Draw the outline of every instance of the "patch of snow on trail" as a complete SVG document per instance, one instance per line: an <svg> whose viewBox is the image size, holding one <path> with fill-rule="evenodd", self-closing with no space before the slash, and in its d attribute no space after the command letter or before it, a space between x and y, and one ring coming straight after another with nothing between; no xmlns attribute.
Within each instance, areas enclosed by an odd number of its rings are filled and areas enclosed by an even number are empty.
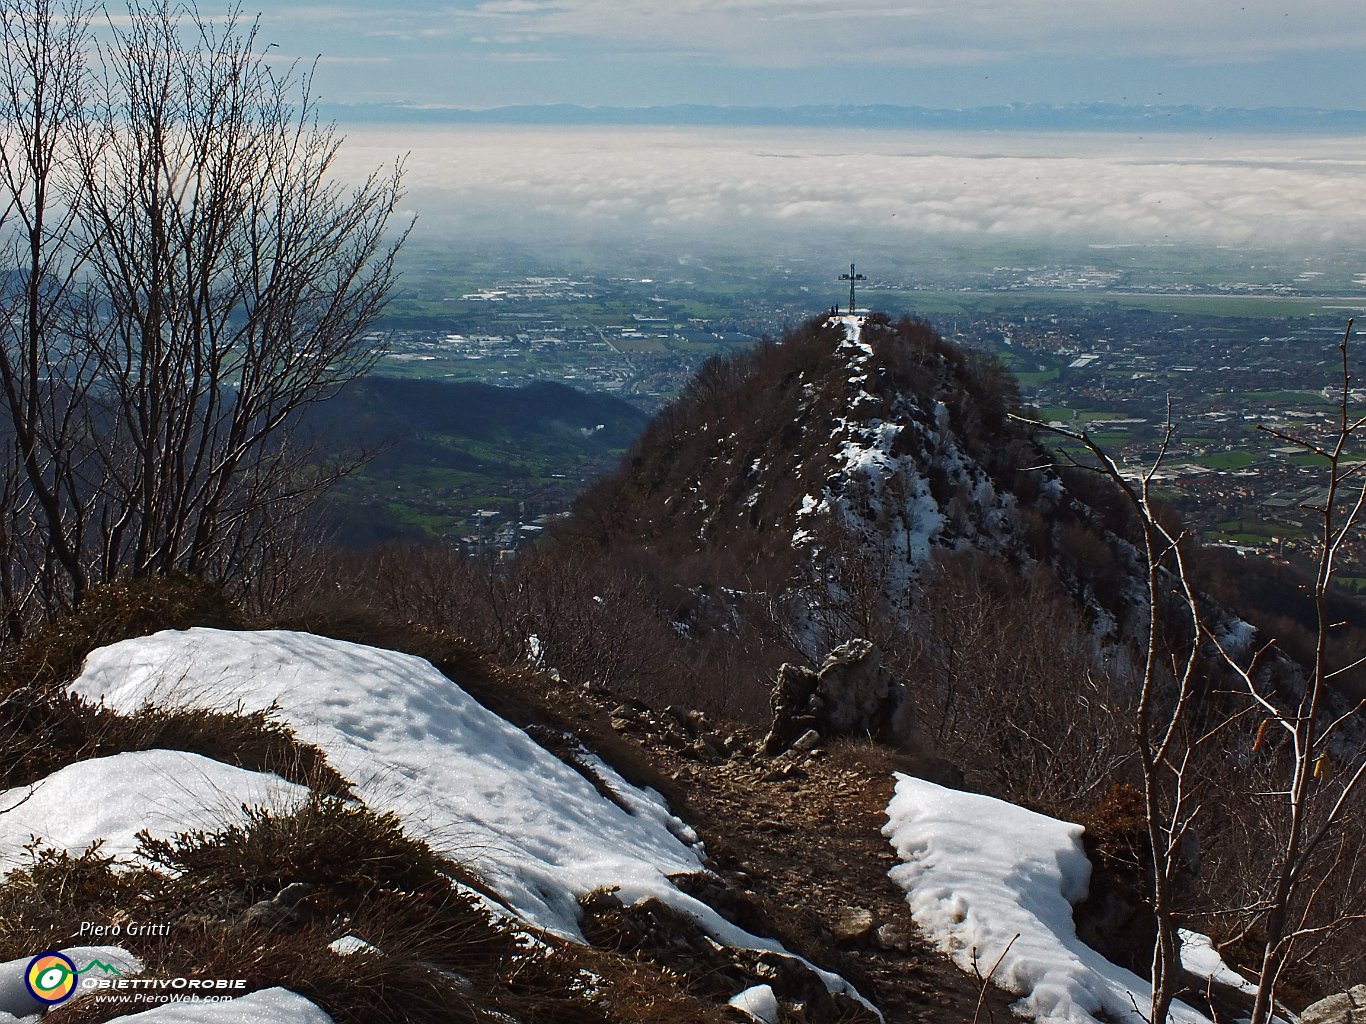
<svg viewBox="0 0 1366 1024"><path fill-rule="evenodd" d="M980 970L984 975L1001 959L992 980L1020 997L1012 1009L1035 1021L1097 1024L1101 1019L1141 1024L1150 1002L1150 983L1113 964L1077 938L1070 905L1086 896L1091 868L1080 843L1083 829L989 797L955 791L899 774L884 829L902 861L888 873L905 891L915 922L964 971ZM1169 1017L1172 1024L1209 1024L1206 1018L1182 1003L1174 1003Z"/></svg>
<svg viewBox="0 0 1366 1024"><path fill-rule="evenodd" d="M770 985L760 985L746 989L732 998L728 1003L762 1024L778 1024L781 1014L780 1006Z"/></svg>
<svg viewBox="0 0 1366 1024"><path fill-rule="evenodd" d="M862 354L863 357L871 356L873 351L870 345L862 340L861 331L864 317L857 315L842 315L829 318L830 325L842 325L845 332L845 338L840 347L844 349L851 349ZM859 357L855 357L857 361L863 362Z"/></svg>

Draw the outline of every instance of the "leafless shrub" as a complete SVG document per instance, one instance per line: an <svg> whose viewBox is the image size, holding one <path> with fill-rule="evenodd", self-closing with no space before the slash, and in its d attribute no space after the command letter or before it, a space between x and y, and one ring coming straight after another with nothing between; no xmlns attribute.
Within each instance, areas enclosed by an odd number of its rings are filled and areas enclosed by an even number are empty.
<svg viewBox="0 0 1366 1024"><path fill-rule="evenodd" d="M34 620L70 610L99 581L182 570L240 582L255 579L300 508L331 476L291 439L301 411L367 369L380 352L367 330L387 299L398 242L387 231L399 194L397 174L377 173L349 191L331 173L340 139L318 118L308 71L267 65L255 28L233 16L217 22L168 3L132 3L127 18L111 19L112 39L95 48L89 28L93 8L78 0L61 10L50 0L8 0L0 6L5 55L0 64L0 239L15 270L0 286L0 426L6 454L0 466L0 593L9 640Z"/></svg>

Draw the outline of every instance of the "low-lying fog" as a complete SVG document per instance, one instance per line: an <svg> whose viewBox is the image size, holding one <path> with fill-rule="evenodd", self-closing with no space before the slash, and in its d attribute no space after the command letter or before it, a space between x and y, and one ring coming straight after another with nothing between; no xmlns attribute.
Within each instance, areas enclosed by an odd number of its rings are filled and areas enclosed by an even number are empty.
<svg viewBox="0 0 1366 1024"><path fill-rule="evenodd" d="M867 233L1092 244L1172 243L1303 249L1357 248L1366 227L1366 138L1062 134L941 134L813 130L604 128L362 127L348 130L338 169L351 175L407 152L407 207L419 213L424 234L495 235L520 241L567 232L596 236L620 233L715 235L717 240L833 230Z"/></svg>
<svg viewBox="0 0 1366 1024"><path fill-rule="evenodd" d="M499 244L547 256L558 243L588 244L607 254L648 243L666 252L676 243L763 255L781 250L815 254L824 262L904 251L952 251L983 268L1016 246L1046 253L1110 246L1148 247L1153 259L1134 254L1130 264L1195 269L1203 249L1237 279L1240 257L1288 280L1305 267L1306 254L1336 282L1327 287L1357 292L1366 281L1360 259L1366 248L1366 138L1154 135L784 130L742 128L361 127L349 131L338 169L351 176L407 152L407 209L419 214L417 237L459 251L460 243Z"/></svg>

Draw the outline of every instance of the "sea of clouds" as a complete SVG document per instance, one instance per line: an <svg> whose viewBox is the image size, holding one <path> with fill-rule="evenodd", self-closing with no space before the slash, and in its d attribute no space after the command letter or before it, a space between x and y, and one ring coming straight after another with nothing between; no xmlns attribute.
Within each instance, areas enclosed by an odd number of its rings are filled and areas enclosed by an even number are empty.
<svg viewBox="0 0 1366 1024"><path fill-rule="evenodd" d="M1366 139L1307 137L986 133L952 134L776 129L541 128L478 127L351 128L337 165L349 177L406 153L406 207L418 214L425 231L499 235L519 241L570 231L599 236L622 232L746 238L840 230L941 238L1108 244L1181 244L1329 249L1358 247L1366 228Z"/></svg>

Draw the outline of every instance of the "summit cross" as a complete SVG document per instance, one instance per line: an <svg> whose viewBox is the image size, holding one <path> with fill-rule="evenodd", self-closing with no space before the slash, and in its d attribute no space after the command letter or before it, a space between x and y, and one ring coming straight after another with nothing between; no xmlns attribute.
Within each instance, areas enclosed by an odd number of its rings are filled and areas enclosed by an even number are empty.
<svg viewBox="0 0 1366 1024"><path fill-rule="evenodd" d="M849 273L841 275L839 281L848 281L850 286L849 297L849 314L853 315L855 311L855 283L861 281L867 281L866 275L856 273L856 269L855 264L851 263Z"/></svg>

